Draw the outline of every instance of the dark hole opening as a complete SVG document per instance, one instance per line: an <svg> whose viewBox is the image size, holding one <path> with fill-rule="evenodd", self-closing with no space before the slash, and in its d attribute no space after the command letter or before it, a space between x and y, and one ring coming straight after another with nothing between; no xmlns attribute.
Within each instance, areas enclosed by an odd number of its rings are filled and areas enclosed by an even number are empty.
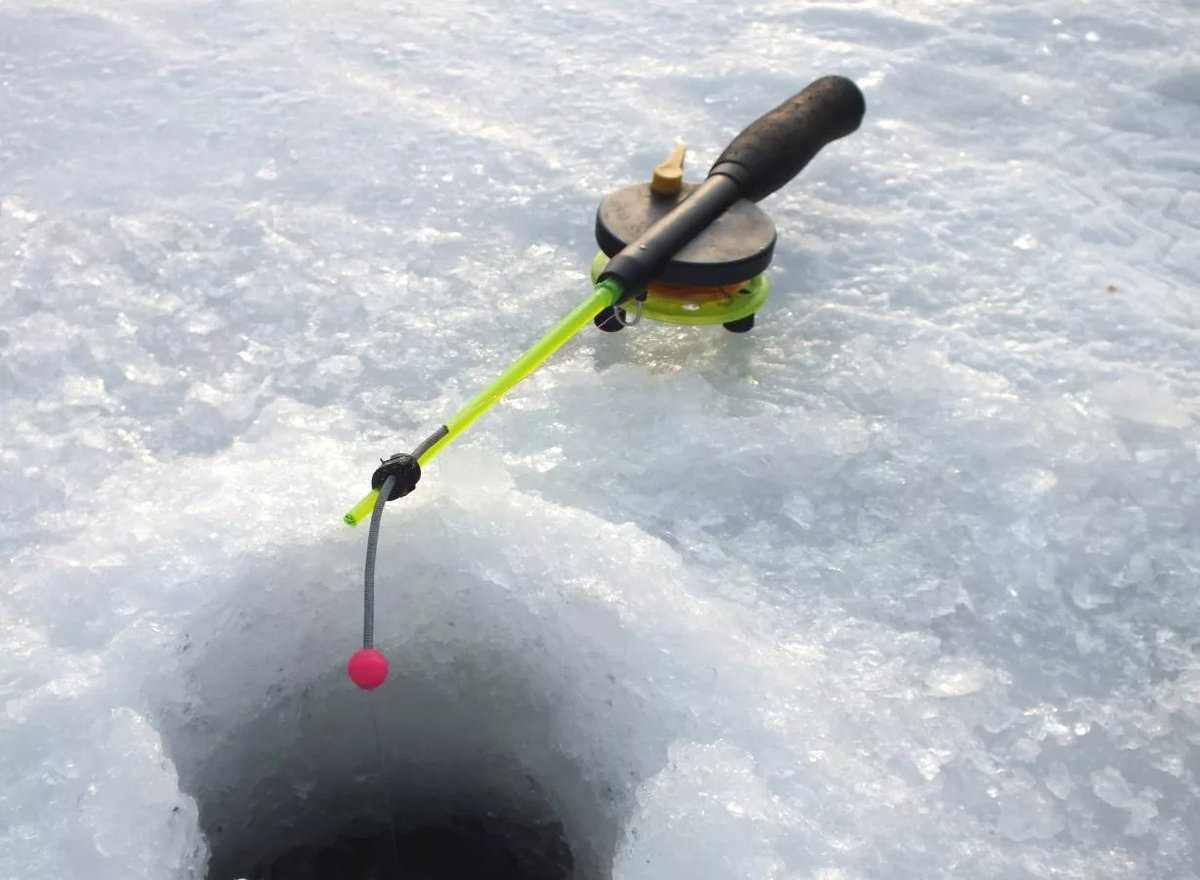
<svg viewBox="0 0 1200 880"><path fill-rule="evenodd" d="M238 613L232 626L223 611L202 624L215 635L158 689L164 737L183 789L195 799L208 852L207 880L459 880L607 880L637 785L664 760L662 743L638 732L650 707L609 671L604 655L572 656L578 626L619 639L618 623L589 609L558 609L567 621L560 624L520 605L495 605L491 584L458 574L453 591L424 590L405 626L410 638L387 647L394 672L386 687L367 695L352 686L320 634L276 620L263 607ZM275 564L245 579L253 584L289 576L336 580L317 563L301 558L295 572L280 572ZM246 650L255 642L270 646L271 661L246 673ZM413 584L437 583L443 570L408 566Z"/></svg>
<svg viewBox="0 0 1200 880"><path fill-rule="evenodd" d="M392 831L377 825L356 834L351 832L327 841L295 845L250 865L234 867L231 876L248 880L426 880L570 880L574 872L574 860L559 823L533 823L485 813L477 815L407 817L396 815ZM228 861L236 866L239 860L235 856Z"/></svg>

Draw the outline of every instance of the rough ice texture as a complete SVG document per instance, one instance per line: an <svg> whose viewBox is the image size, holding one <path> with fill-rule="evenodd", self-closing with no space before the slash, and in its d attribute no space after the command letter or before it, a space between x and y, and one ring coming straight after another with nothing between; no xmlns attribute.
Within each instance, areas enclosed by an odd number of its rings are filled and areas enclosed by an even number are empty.
<svg viewBox="0 0 1200 880"><path fill-rule="evenodd" d="M584 293L594 207L609 188L644 176L678 137L695 146L689 173L699 175L738 127L823 72L855 77L868 97L864 129L820 155L799 181L765 203L780 227L773 296L751 335L651 325L613 337L587 333L430 468L419 492L386 517L377 637L396 671L376 702L394 791L513 800L528 776L541 789L529 799L564 822L583 875L623 878L1183 878L1200 873L1200 305L1200 88L1194 3L1039 3L609 4L46 2L9 0L0 16L0 873L33 880L201 877L213 852L273 844L263 829L303 823L293 804L366 803L378 795L366 707L340 670L357 637L362 536L338 525L377 457L412 446Z"/></svg>

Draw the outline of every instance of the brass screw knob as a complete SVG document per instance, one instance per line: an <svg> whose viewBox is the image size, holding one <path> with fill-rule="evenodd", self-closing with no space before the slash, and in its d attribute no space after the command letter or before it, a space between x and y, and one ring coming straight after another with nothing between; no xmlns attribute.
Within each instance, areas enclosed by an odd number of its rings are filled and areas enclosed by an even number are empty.
<svg viewBox="0 0 1200 880"><path fill-rule="evenodd" d="M654 168L651 184L652 191L659 194L672 195L681 191L683 179L683 169L687 146L679 143L672 151L665 161L661 163Z"/></svg>

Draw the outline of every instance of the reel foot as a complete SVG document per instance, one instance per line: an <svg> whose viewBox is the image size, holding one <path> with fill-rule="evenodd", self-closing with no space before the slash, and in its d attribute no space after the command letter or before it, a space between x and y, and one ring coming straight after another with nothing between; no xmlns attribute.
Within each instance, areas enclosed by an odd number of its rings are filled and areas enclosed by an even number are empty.
<svg viewBox="0 0 1200 880"><path fill-rule="evenodd" d="M614 333L623 330L626 325L626 313L624 309L616 308L609 306L597 314L593 320L593 322L597 328L605 332Z"/></svg>
<svg viewBox="0 0 1200 880"><path fill-rule="evenodd" d="M733 333L744 333L750 331L755 325L755 314L752 314L736 320L723 323L724 328Z"/></svg>

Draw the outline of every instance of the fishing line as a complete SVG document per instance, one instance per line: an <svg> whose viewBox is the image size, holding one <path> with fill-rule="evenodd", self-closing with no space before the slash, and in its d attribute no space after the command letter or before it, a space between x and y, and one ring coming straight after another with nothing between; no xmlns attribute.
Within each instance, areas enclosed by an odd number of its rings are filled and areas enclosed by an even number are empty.
<svg viewBox="0 0 1200 880"><path fill-rule="evenodd" d="M382 742L376 717L374 704L375 700L368 694L364 694L374 735L377 757L377 772L380 783L380 789L385 810L385 814L392 846L393 860L398 873L400 868L400 859L398 842L394 825L394 815L390 802L387 782L384 772Z"/></svg>
<svg viewBox="0 0 1200 880"><path fill-rule="evenodd" d="M363 630L363 650L354 656L359 657L374 650L375 573L379 535L383 509L398 479L396 475L389 475L384 478L371 515L364 571ZM381 737L375 709L375 701L370 694L365 693L374 679L375 665L359 672L359 678L355 678L354 658L351 659L351 676L363 689L374 738L377 762L377 776L392 848L393 860L396 872L400 867L399 848L394 826L394 817L388 792ZM383 660L383 675L386 676L386 660L378 651L364 656L371 657L376 655Z"/></svg>

